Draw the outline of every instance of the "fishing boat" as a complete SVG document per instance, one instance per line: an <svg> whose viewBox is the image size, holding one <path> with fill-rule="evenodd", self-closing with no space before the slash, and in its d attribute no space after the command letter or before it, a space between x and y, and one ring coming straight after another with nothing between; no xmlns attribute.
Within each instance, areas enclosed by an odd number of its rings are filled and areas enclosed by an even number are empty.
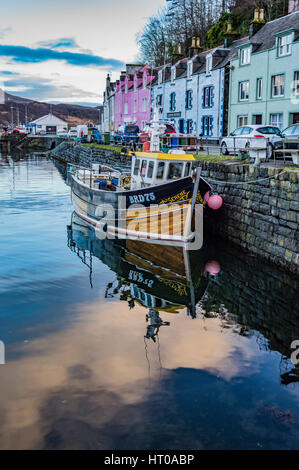
<svg viewBox="0 0 299 470"><path fill-rule="evenodd" d="M196 233L202 226L202 211L211 191L211 186L201 175L201 171L193 155L177 150L173 153L165 153L160 151L159 137L161 133L161 125L157 119L152 122L150 147L147 151L131 153L132 160L130 173L101 164L92 164L90 168L83 168L70 165L72 198L75 212L85 221L98 228L100 237L107 236L111 238L131 238L143 240L162 241L172 244L188 243L193 241Z"/></svg>

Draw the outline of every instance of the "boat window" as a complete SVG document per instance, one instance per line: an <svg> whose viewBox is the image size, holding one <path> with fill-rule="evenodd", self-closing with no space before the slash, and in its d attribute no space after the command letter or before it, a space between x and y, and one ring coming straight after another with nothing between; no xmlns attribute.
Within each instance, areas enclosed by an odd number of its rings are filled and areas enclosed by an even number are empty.
<svg viewBox="0 0 299 470"><path fill-rule="evenodd" d="M134 171L134 175L138 175L140 166L140 160L138 159L135 160Z"/></svg>
<svg viewBox="0 0 299 470"><path fill-rule="evenodd" d="M147 176L148 178L152 178L153 175L154 163L153 161L150 161L148 167Z"/></svg>
<svg viewBox="0 0 299 470"><path fill-rule="evenodd" d="M142 160L141 170L140 173L142 177L143 175L143 178L146 174L147 160Z"/></svg>
<svg viewBox="0 0 299 470"><path fill-rule="evenodd" d="M189 162L187 163L186 163L184 175L186 178L190 173L190 169L191 163Z"/></svg>
<svg viewBox="0 0 299 470"><path fill-rule="evenodd" d="M182 171L183 163L172 162L169 164L168 175L168 179L178 178L182 176Z"/></svg>
<svg viewBox="0 0 299 470"><path fill-rule="evenodd" d="M164 172L165 162L159 162L158 165L156 178L158 179L162 179L163 177Z"/></svg>

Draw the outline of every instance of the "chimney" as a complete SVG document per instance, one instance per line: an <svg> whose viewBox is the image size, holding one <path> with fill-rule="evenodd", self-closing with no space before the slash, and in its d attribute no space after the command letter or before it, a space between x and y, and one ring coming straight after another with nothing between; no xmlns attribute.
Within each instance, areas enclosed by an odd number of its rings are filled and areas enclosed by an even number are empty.
<svg viewBox="0 0 299 470"><path fill-rule="evenodd" d="M232 23L229 22L227 25L227 31L225 32L224 39L224 47L226 48L230 47L233 42L240 37L239 33L233 31L232 28Z"/></svg>
<svg viewBox="0 0 299 470"><path fill-rule="evenodd" d="M173 51L171 62L173 66L176 62L177 62L183 58L181 45L177 45L179 46L174 46Z"/></svg>
<svg viewBox="0 0 299 470"><path fill-rule="evenodd" d="M249 36L250 38L256 34L265 24L266 22L264 16L264 9L255 9L254 12L254 18L249 28Z"/></svg>
<svg viewBox="0 0 299 470"><path fill-rule="evenodd" d="M289 0L288 11L289 14L294 12L299 11L299 0Z"/></svg>
<svg viewBox="0 0 299 470"><path fill-rule="evenodd" d="M200 44L200 37L192 37L191 41L191 45L189 48L188 55L189 57L193 57L194 55L198 55L202 50L202 48Z"/></svg>

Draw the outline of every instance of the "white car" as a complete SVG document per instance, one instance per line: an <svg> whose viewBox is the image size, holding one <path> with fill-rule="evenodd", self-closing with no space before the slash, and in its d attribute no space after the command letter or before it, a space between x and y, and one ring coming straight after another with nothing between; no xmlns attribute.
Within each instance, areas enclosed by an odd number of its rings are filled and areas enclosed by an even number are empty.
<svg viewBox="0 0 299 470"><path fill-rule="evenodd" d="M68 133L68 137L72 138L76 138L77 136L77 129L69 129Z"/></svg>
<svg viewBox="0 0 299 470"><path fill-rule="evenodd" d="M268 125L246 125L248 126L243 126L236 129L226 137L223 138L220 145L222 155L227 155L231 152L236 153L240 150L244 150L252 148L258 148L259 146L267 149L267 156L269 150L269 156L273 153L270 150L270 143L274 136L281 135L281 132L279 128L274 126Z"/></svg>

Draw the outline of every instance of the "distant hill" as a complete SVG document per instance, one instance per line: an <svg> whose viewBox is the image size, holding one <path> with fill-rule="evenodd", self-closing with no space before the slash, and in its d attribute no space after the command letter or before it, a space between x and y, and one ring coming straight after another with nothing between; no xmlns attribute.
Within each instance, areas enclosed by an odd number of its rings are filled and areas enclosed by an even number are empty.
<svg viewBox="0 0 299 470"><path fill-rule="evenodd" d="M11 121L11 107L13 107L13 113L14 125L17 125L17 117L19 112L19 123L25 123L25 117L26 109L27 107L28 122L48 114L50 111L50 106L48 103L44 103L16 96L11 94L5 93L0 88L0 125L10 125ZM99 124L99 113L102 106L95 107L91 107L61 103L51 105L53 114L68 122L69 126L74 126L79 124L83 124L87 121L91 121L95 124Z"/></svg>

